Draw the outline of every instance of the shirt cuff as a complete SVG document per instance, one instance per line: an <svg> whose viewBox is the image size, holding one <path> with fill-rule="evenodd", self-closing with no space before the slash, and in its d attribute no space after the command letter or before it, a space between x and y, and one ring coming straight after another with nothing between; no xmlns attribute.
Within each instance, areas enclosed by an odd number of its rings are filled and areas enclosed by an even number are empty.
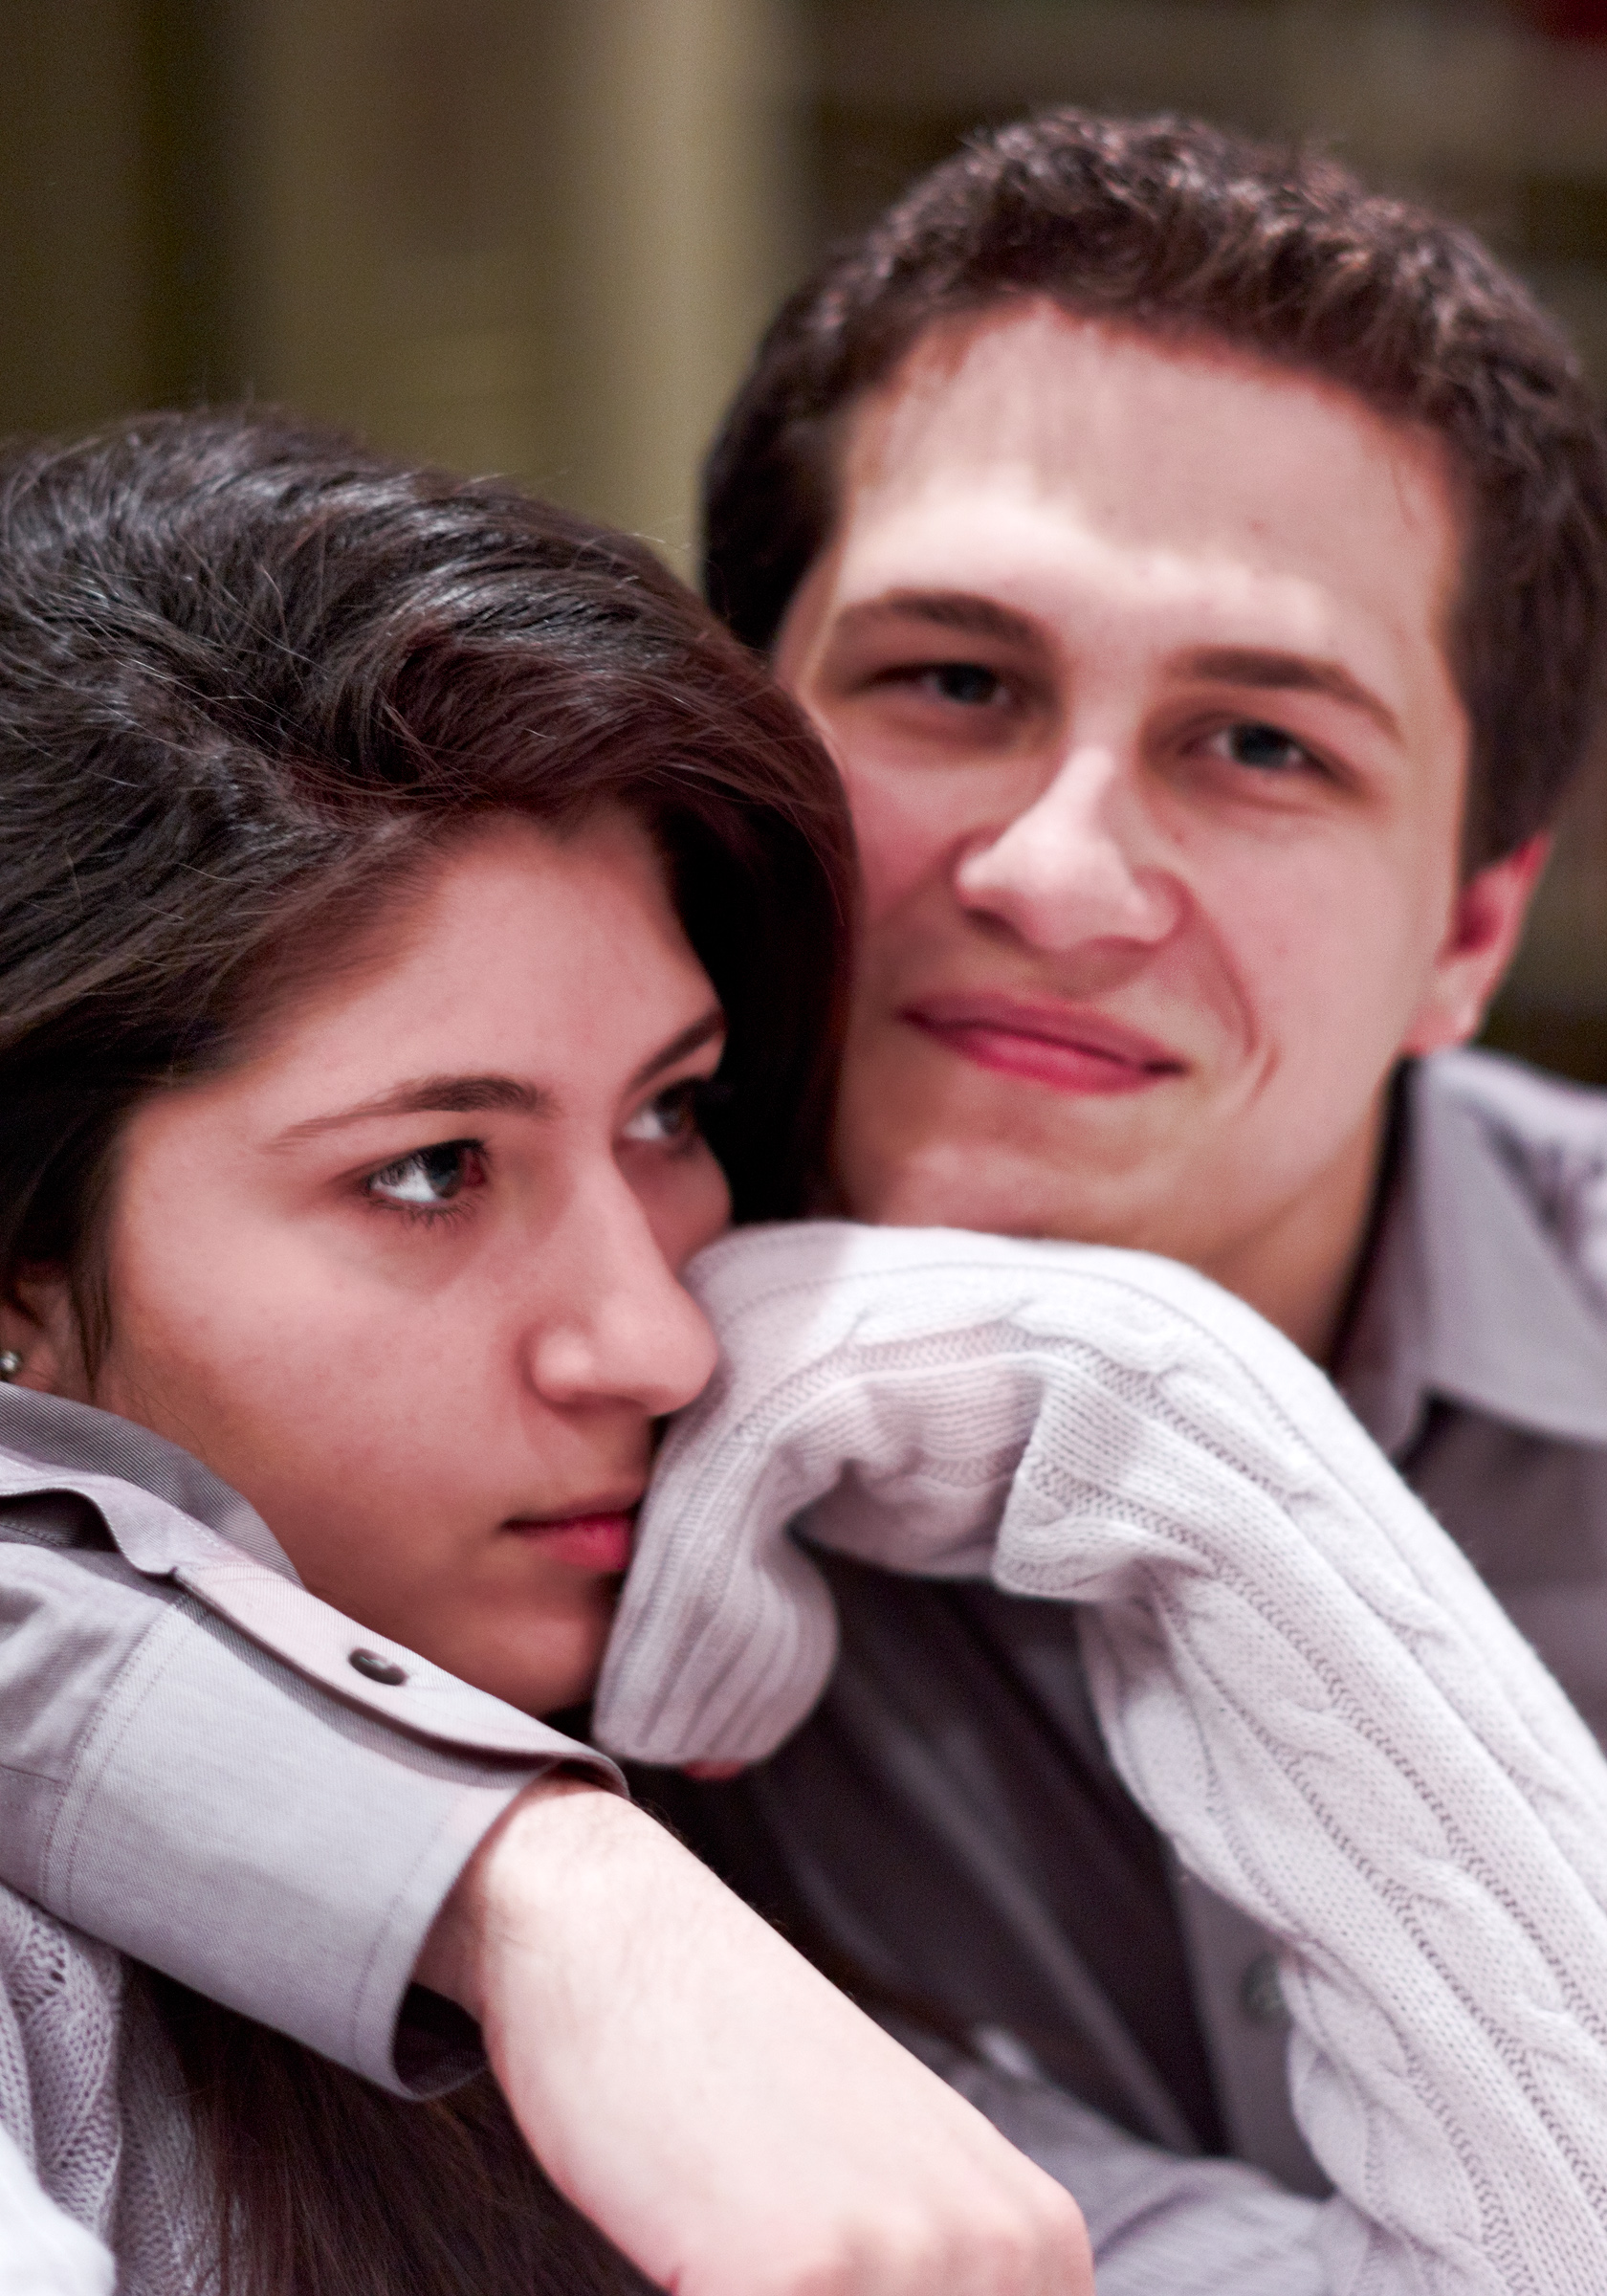
<svg viewBox="0 0 1607 2296"><path fill-rule="evenodd" d="M421 2095L450 2086L476 2065L470 2022L451 2028L407 2001L415 1963L441 1907L474 1848L526 1785L558 1766L586 1772L603 1787L625 1791L617 1769L590 1747L533 1722L523 1757L429 1743L301 1678L231 1625L182 1598L168 1604L112 1683L72 1770L46 1848L38 1893L53 1912L205 1994L297 2039L394 2093Z"/></svg>

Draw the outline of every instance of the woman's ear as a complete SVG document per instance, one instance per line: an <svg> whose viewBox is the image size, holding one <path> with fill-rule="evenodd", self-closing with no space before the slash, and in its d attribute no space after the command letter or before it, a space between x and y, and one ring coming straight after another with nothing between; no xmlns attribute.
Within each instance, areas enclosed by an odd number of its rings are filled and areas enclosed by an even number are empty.
<svg viewBox="0 0 1607 2296"><path fill-rule="evenodd" d="M71 1284L64 1269L34 1269L15 1280L11 1297L0 1298L0 1348L22 1358L11 1384L89 1401Z"/></svg>

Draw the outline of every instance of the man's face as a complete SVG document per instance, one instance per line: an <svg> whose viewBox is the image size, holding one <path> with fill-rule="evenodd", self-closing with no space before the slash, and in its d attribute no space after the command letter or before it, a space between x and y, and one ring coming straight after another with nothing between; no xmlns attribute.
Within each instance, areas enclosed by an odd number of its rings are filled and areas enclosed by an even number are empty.
<svg viewBox="0 0 1607 2296"><path fill-rule="evenodd" d="M1458 884L1467 732L1443 646L1458 574L1458 521L1437 447L1335 389L1222 351L1173 349L1035 305L933 331L848 431L839 528L788 610L777 666L830 741L852 799L868 888L863 958L845 1078L839 1164L849 1209L873 1221L947 1224L1145 1247L1203 1266L1316 1345L1366 1217L1384 1079L1397 1056L1469 1033L1516 936L1536 852Z"/></svg>

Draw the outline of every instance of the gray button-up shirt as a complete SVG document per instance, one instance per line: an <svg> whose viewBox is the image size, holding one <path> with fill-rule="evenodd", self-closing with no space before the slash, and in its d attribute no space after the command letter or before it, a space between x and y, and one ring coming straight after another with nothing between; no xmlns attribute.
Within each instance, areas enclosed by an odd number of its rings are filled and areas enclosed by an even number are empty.
<svg viewBox="0 0 1607 2296"><path fill-rule="evenodd" d="M1338 1378L1351 1406L1464 1550L1601 1738L1607 1739L1607 1095L1557 1084L1490 1056L1461 1054L1423 1064L1412 1081L1405 1153Z"/></svg>
<svg viewBox="0 0 1607 2296"><path fill-rule="evenodd" d="M522 1782L555 1760L599 1757L353 1628L302 1590L258 1518L170 1446L98 1413L0 1388L0 1878L82 1927L389 2085L429 2077L429 2030L403 2016L410 1967L460 1865ZM968 2035L1002 2064L1037 2064L1117 2120L1180 2153L1228 2149L1310 2191L1315 2175L1288 2112L1276 1977L1250 1926L1180 1877L1112 1771L1083 1690L1073 1613L973 1588L901 1580L836 1564L845 1658L822 1710L775 1761L728 1789L647 1781L718 1865L882 2001ZM1352 1403L1469 1554L1599 1731L1607 1713L1607 1102L1482 1055L1444 1055L1420 1065L1407 1084L1399 1148L1339 1376ZM350 1666L359 1645L404 1671L400 1685ZM149 1505L121 1502L99 1476L142 1486Z"/></svg>
<svg viewBox="0 0 1607 2296"><path fill-rule="evenodd" d="M133 1424L55 1398L0 1386L0 1879L77 1927L292 2035L389 2088L433 2087L472 2067L478 2056L426 1996L414 2017L400 2016L422 1942L469 1855L526 1782L558 1763L579 1763L616 1785L619 1775L606 1759L349 1621L307 1592L260 1517L187 1454Z"/></svg>

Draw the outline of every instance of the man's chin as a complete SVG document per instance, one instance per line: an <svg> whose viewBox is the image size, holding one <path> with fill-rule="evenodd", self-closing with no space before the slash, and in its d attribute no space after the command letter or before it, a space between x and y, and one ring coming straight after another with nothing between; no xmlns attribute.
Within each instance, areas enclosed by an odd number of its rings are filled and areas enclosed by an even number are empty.
<svg viewBox="0 0 1607 2296"><path fill-rule="evenodd" d="M1128 1244L1154 1226L1147 1207L1136 1200L1130 1162L1104 1173L1079 1163L1073 1180L1066 1162L1010 1153L995 1141L946 1142L841 1156L838 1176L845 1208L850 1217L876 1225L902 1226L946 1226L1053 1241Z"/></svg>

